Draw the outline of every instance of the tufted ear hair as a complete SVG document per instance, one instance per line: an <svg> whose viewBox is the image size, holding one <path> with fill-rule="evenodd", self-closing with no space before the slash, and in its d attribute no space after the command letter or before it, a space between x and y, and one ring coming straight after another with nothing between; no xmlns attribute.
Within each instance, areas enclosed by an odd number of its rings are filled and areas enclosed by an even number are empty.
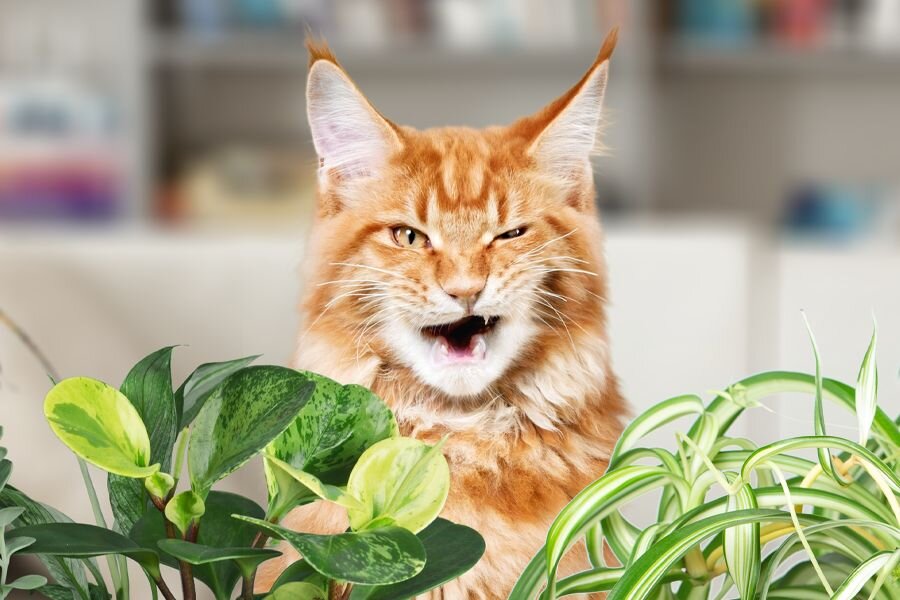
<svg viewBox="0 0 900 600"><path fill-rule="evenodd" d="M309 53L309 71L306 91L308 119L315 148L319 159L320 177L345 181L365 177L376 176L391 154L402 147L396 126L382 116L368 101L348 76L325 43L308 37L306 43Z"/></svg>
<svg viewBox="0 0 900 600"><path fill-rule="evenodd" d="M618 28L614 28L607 36L594 62L578 83L564 94L535 114L520 121L513 125L530 143L528 151L536 160L539 166L548 172L568 178L579 178L590 171L589 156L599 149L598 132L601 122L603 100L607 82L609 61L617 42Z"/></svg>

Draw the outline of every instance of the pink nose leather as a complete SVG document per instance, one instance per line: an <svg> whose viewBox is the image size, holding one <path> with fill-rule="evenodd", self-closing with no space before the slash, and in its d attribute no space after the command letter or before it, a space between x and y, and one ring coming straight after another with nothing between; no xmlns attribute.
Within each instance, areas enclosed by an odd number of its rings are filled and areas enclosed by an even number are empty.
<svg viewBox="0 0 900 600"><path fill-rule="evenodd" d="M455 276L441 283L442 289L450 296L464 304L468 311L471 311L477 299L480 292L484 289L485 283L484 279L462 276Z"/></svg>

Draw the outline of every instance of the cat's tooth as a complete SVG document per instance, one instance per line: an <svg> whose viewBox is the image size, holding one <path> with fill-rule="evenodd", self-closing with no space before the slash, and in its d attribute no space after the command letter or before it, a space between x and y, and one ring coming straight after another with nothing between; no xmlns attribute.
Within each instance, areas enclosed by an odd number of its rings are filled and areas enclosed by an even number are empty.
<svg viewBox="0 0 900 600"><path fill-rule="evenodd" d="M439 337L433 342L431 350L431 359L434 364L442 365L448 363L450 350L448 342L443 337Z"/></svg>
<svg viewBox="0 0 900 600"><path fill-rule="evenodd" d="M474 358L480 359L484 359L486 353L487 345L485 339L483 335L478 334L478 335L473 336L471 347L471 353Z"/></svg>

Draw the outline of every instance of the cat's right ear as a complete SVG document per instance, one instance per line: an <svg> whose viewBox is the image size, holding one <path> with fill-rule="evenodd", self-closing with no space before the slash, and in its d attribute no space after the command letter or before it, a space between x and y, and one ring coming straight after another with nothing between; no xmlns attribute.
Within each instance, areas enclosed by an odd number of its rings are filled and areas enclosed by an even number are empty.
<svg viewBox="0 0 900 600"><path fill-rule="evenodd" d="M313 140L319 161L320 182L325 184L376 176L391 154L400 149L401 143L395 126L377 112L349 78L326 45L308 38L307 45L310 55L310 66L306 90L308 119Z"/></svg>

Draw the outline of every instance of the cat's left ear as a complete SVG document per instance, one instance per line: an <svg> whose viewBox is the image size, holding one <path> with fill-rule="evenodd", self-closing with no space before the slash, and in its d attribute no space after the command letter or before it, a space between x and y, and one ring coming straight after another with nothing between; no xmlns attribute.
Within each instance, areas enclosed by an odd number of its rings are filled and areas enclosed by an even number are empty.
<svg viewBox="0 0 900 600"><path fill-rule="evenodd" d="M401 145L396 127L374 108L351 80L324 42L318 42L309 37L306 44L310 54L310 67L307 85L307 112L313 140L320 163L320 174L327 180L347 181L377 175L392 153L397 151Z"/></svg>
<svg viewBox="0 0 900 600"><path fill-rule="evenodd" d="M614 28L607 36L595 61L578 83L567 92L536 114L520 121L513 127L518 127L526 138L530 140L529 152L536 160L539 166L547 172L575 181L581 181L585 175L590 175L590 155L599 149L598 134L601 122L603 100L607 82L609 60L617 42L618 28Z"/></svg>

